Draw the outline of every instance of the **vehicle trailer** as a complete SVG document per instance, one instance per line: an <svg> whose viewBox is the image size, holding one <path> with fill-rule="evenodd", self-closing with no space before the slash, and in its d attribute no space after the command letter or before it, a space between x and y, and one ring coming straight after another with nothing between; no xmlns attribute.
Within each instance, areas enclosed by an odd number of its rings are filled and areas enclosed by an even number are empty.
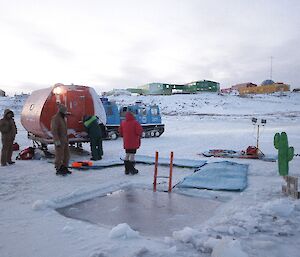
<svg viewBox="0 0 300 257"><path fill-rule="evenodd" d="M48 144L53 144L53 137L50 126L52 117L57 113L59 103L63 104L67 107L69 115L66 116L67 126L67 131L70 144L77 144L77 146L85 142L89 142L89 139L83 125L83 117L86 115L97 115L101 123L106 124L106 114L102 103L94 89L86 86L72 85L64 85L59 83L51 87L33 91L26 101L21 114L21 123L28 133L28 138L32 139L38 146L47 147Z"/></svg>

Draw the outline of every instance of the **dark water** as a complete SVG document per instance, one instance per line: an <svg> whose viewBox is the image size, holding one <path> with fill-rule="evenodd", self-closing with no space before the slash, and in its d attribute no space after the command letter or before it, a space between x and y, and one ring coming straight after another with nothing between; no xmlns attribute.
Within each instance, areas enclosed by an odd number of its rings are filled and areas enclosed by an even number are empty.
<svg viewBox="0 0 300 257"><path fill-rule="evenodd" d="M144 189L127 188L129 189L120 190L107 195L82 202L69 206L63 208L57 209L59 213L67 217L87 221L99 225L113 227L121 223L127 223L133 229L144 235L153 236L171 236L173 231L181 230L187 226L193 227L202 223L212 216L215 210L221 202L195 197L186 196L174 193L154 192Z"/></svg>

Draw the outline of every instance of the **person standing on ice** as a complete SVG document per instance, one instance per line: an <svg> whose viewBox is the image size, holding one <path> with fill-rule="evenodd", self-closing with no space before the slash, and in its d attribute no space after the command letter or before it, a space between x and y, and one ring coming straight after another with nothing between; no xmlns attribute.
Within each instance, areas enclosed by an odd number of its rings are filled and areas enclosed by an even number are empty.
<svg viewBox="0 0 300 257"><path fill-rule="evenodd" d="M102 132L100 126L100 124L98 122L98 117L94 116L84 116L84 125L87 131L88 135L90 139L90 144L92 156L91 160L97 161L102 159L103 152L102 139Z"/></svg>
<svg viewBox="0 0 300 257"><path fill-rule="evenodd" d="M134 168L135 163L135 159L134 159L136 152L136 150L140 147L141 141L141 137L143 130L142 126L140 125L131 112L127 112L125 118L125 119L121 124L119 128L119 132L120 134L123 138L123 146L125 150L126 154L125 161L124 159L125 170L125 174L128 175L129 173L133 174L137 174L138 170Z"/></svg>
<svg viewBox="0 0 300 257"><path fill-rule="evenodd" d="M0 128L2 139L1 163L1 166L6 166L7 164L11 164L10 165L15 163L15 162L11 160L12 156L13 148L12 150L14 140L17 133L17 130L14 119L13 120L14 115L13 111L9 109L4 110L4 115L3 117L0 121Z"/></svg>
<svg viewBox="0 0 300 257"><path fill-rule="evenodd" d="M67 131L67 126L66 122L65 117L67 114L67 108L64 104L59 104L58 107L58 112L52 117L51 124L51 130L53 137L55 148L55 161L56 175L60 175L65 176L63 175L71 174L71 171L68 170L69 158L70 158L69 145Z"/></svg>

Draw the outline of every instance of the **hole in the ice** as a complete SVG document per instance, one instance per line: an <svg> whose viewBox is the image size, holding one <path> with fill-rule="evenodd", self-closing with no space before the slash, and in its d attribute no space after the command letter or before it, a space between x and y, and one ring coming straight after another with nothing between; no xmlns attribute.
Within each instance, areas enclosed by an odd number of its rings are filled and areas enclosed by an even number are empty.
<svg viewBox="0 0 300 257"><path fill-rule="evenodd" d="M56 209L59 213L67 217L86 221L103 226L113 227L121 223L127 223L133 229L140 232L140 234L150 236L171 236L173 231L182 230L185 226L196 227L210 218L213 214L216 208L220 205L220 201L182 195L177 193L153 192L150 190L130 187L113 192L106 195L89 200L81 202L62 208Z"/></svg>

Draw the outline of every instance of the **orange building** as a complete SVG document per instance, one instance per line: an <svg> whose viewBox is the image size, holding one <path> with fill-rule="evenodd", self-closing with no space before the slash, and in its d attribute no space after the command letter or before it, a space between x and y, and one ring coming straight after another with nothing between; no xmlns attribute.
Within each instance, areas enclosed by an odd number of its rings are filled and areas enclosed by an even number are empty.
<svg viewBox="0 0 300 257"><path fill-rule="evenodd" d="M283 92L290 91L290 86L281 82L275 82L271 80L266 80L262 82L261 86L244 87L240 87L236 90L238 90L240 95L249 94L265 94L279 92Z"/></svg>

